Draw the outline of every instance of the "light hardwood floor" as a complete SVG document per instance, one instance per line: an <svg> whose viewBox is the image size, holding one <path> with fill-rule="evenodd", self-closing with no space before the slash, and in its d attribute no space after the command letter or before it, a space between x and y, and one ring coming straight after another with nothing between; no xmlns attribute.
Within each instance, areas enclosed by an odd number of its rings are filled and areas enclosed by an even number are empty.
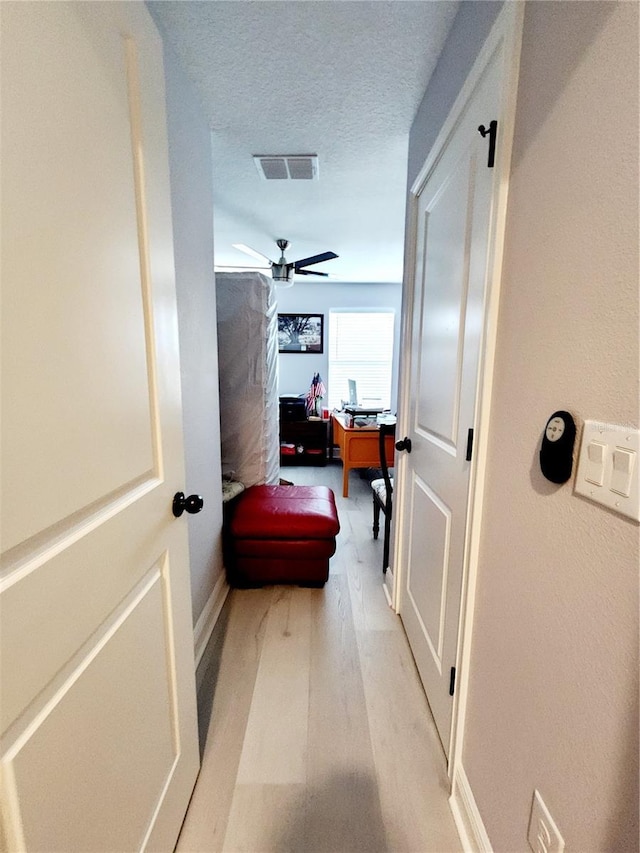
<svg viewBox="0 0 640 853"><path fill-rule="evenodd" d="M336 494L341 529L328 583L322 590L283 586L231 592L213 636L217 659L209 674L216 684L201 771L177 847L178 853L236 853L384 853L453 853L461 848L447 801L447 782L444 756L399 618L388 606L382 587L382 542L371 539L372 510L369 486L352 471L349 498L341 498L341 464L332 462L325 468L285 468L281 475L297 484L327 484Z"/></svg>

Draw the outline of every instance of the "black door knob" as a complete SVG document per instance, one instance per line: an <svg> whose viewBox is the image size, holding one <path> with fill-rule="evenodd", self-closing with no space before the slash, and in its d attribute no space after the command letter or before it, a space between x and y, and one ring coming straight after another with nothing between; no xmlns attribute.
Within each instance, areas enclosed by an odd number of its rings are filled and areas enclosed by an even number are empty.
<svg viewBox="0 0 640 853"><path fill-rule="evenodd" d="M203 499L200 495L193 494L186 497L183 492L177 492L173 499L172 511L175 517L180 517L185 511L191 514L197 514L202 510L204 503Z"/></svg>
<svg viewBox="0 0 640 853"><path fill-rule="evenodd" d="M395 446L398 451L406 450L408 454L411 452L412 444L410 437L404 437L403 439L399 440L395 443Z"/></svg>

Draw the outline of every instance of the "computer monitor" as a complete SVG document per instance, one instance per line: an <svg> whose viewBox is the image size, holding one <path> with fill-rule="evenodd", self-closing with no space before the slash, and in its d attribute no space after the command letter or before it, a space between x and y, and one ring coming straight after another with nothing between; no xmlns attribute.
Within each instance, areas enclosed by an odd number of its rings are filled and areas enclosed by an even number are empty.
<svg viewBox="0 0 640 853"><path fill-rule="evenodd" d="M348 401L350 406L358 406L357 388L356 381L352 379L348 379Z"/></svg>

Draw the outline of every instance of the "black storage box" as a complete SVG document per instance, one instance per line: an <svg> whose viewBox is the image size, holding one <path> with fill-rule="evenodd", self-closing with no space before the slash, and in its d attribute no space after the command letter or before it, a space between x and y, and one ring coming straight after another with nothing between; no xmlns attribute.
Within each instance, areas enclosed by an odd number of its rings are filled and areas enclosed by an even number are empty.
<svg viewBox="0 0 640 853"><path fill-rule="evenodd" d="M280 422L292 422L305 421L307 418L306 399L303 397L280 396Z"/></svg>

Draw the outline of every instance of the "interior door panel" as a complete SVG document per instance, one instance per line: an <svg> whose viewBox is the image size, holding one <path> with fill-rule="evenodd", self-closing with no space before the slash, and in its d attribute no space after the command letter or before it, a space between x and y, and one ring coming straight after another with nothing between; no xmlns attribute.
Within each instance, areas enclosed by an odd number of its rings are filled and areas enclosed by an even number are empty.
<svg viewBox="0 0 640 853"><path fill-rule="evenodd" d="M500 62L495 54L463 109L454 128L443 146L417 197L416 232L417 241L414 280L409 422L412 451L406 462L403 531L408 546L401 614L445 753L449 753L452 701L449 689L451 668L455 667L465 546L470 467L466 457L467 431L474 426L479 358L483 334L490 215L495 172L486 167L486 147L476 128L499 111Z"/></svg>
<svg viewBox="0 0 640 853"><path fill-rule="evenodd" d="M2 396L2 554L0 588L2 664L0 766L3 779L2 834L10 850L95 851L173 849L199 768L193 647L186 522L171 515L172 494L184 487L182 420L161 41L144 4L112 3L2 3Z"/></svg>

